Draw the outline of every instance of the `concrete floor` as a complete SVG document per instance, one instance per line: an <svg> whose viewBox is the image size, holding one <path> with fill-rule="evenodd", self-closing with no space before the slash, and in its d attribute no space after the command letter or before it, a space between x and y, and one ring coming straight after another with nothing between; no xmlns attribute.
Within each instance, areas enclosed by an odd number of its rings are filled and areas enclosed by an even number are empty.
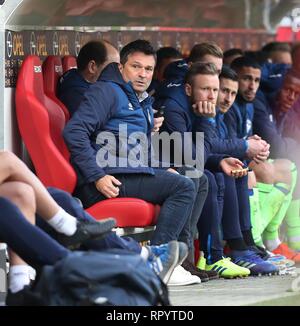
<svg viewBox="0 0 300 326"><path fill-rule="evenodd" d="M210 281L202 284L178 287L169 287L170 300L172 305L177 306L240 306L244 305L271 306L278 306L293 305L300 306L300 269L298 265L296 276L277 276L251 277L240 279L230 279L232 280L221 279ZM0 306L4 304L4 294L0 292Z"/></svg>
<svg viewBox="0 0 300 326"><path fill-rule="evenodd" d="M253 305L300 305L300 269L297 276L277 276L251 277L240 279L229 279L231 280L220 279L207 282L202 284L179 287L169 287L169 291L171 303L176 306L230 306ZM290 290L294 287L294 291Z"/></svg>

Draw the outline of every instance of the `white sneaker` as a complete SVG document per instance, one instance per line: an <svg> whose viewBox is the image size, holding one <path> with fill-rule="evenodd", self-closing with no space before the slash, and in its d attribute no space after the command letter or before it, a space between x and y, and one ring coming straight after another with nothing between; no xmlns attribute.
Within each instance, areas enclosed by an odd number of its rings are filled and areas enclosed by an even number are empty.
<svg viewBox="0 0 300 326"><path fill-rule="evenodd" d="M193 284L197 284L201 283L201 279L197 276L192 274L186 270L180 265L178 265L174 270L167 284L169 286L181 286Z"/></svg>

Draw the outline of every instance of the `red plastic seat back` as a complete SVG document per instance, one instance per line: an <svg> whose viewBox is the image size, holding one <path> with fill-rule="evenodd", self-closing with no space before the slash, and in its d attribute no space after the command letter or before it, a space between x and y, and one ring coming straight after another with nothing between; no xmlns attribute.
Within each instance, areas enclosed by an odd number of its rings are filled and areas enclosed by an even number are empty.
<svg viewBox="0 0 300 326"><path fill-rule="evenodd" d="M72 193L75 187L76 181L76 174L69 162L69 154L63 140L62 133L65 123L65 117L63 112L53 100L44 94L42 71L40 59L36 56L28 56L24 61L20 70L18 77L16 89L16 109L17 117L20 133L32 160L38 176L44 185L56 187ZM111 216L116 217L118 226L123 227L146 226L155 224L156 208L151 204L141 200L133 198L114 198L97 203L87 210L97 219L100 219Z"/></svg>
<svg viewBox="0 0 300 326"><path fill-rule="evenodd" d="M66 55L68 56L64 56L62 60L63 71L64 73L69 70L75 68L77 68L77 62L75 57L70 55Z"/></svg>
<svg viewBox="0 0 300 326"><path fill-rule="evenodd" d="M69 162L69 153L62 137L62 133L65 123L65 115L58 105L44 93L42 70L40 58L31 55L25 59L19 72L16 89L16 111L18 124L21 135L32 160L38 176L45 186L53 186L67 191L72 193L76 183L76 174Z"/></svg>
<svg viewBox="0 0 300 326"><path fill-rule="evenodd" d="M63 111L65 115L66 121L69 120L69 116L70 118L69 112L63 103L57 98L56 94L57 86L59 79L62 75L63 71L61 58L58 56L50 55L52 56L48 56L44 62L42 67L44 84L44 91L46 95L59 105L59 106Z"/></svg>

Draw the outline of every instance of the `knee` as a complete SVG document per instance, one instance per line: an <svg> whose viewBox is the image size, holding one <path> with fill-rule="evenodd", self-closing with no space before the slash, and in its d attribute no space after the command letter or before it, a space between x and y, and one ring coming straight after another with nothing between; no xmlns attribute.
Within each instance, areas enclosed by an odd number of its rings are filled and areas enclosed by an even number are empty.
<svg viewBox="0 0 300 326"><path fill-rule="evenodd" d="M15 161L17 158L17 156L13 153L9 151L5 150L1 150L3 151L0 151L0 156L1 162L4 162L9 161L7 162Z"/></svg>
<svg viewBox="0 0 300 326"><path fill-rule="evenodd" d="M184 176L180 176L181 179L179 183L179 187L182 192L191 193L195 194L196 192L196 184L189 178Z"/></svg>
<svg viewBox="0 0 300 326"><path fill-rule="evenodd" d="M255 174L255 175L257 182L259 182L269 184L274 184L275 182L275 172L274 165L267 162L264 162L253 166L252 168Z"/></svg>
<svg viewBox="0 0 300 326"><path fill-rule="evenodd" d="M7 192L9 199L19 207L27 210L34 211L35 213L36 208L36 204L34 191L32 187L30 185L20 182L13 182L11 185L10 189L11 190Z"/></svg>
<svg viewBox="0 0 300 326"><path fill-rule="evenodd" d="M14 153L4 150L5 151L0 151L0 157L1 165L7 170L11 172L14 170L16 159L17 161L17 157ZM9 175L11 174L10 172Z"/></svg>
<svg viewBox="0 0 300 326"><path fill-rule="evenodd" d="M274 161L275 175L275 182L283 182L287 184L291 184L292 180L292 178L291 171L293 167L293 163L290 161L286 159L278 159Z"/></svg>
<svg viewBox="0 0 300 326"><path fill-rule="evenodd" d="M293 164L290 160L284 159L276 159L273 164L274 164L275 170L280 172L282 173L286 173L291 171L294 166L294 162Z"/></svg>

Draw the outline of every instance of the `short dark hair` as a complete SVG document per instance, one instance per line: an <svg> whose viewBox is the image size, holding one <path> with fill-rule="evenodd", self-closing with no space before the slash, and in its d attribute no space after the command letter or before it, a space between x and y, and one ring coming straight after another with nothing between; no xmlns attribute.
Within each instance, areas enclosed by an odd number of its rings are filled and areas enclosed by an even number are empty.
<svg viewBox="0 0 300 326"><path fill-rule="evenodd" d="M264 45L261 50L269 55L271 53L276 51L283 52L291 52L291 48L289 44L285 42L281 42L275 41L274 42L270 42Z"/></svg>
<svg viewBox="0 0 300 326"><path fill-rule="evenodd" d="M185 77L185 83L190 84L192 83L194 77L199 74L204 75L218 75L219 73L217 68L214 63L209 63L197 62L193 64L192 64L190 68L189 68Z"/></svg>
<svg viewBox="0 0 300 326"><path fill-rule="evenodd" d="M262 65L267 61L268 61L269 56L267 52L261 51L251 51L249 50L244 52L244 56L251 58L261 65Z"/></svg>
<svg viewBox="0 0 300 326"><path fill-rule="evenodd" d="M127 62L128 58L129 55L136 52L140 52L145 54L146 55L152 55L156 60L156 55L155 51L150 42L146 40L139 39L129 43L123 47L120 53L120 61L123 65Z"/></svg>
<svg viewBox="0 0 300 326"><path fill-rule="evenodd" d="M166 47L161 47L161 48L157 50L156 54L157 60L156 64L156 68L159 68L161 65L163 60L166 59L174 58L175 59L181 59L182 57L181 53L175 48L170 46Z"/></svg>
<svg viewBox="0 0 300 326"><path fill-rule="evenodd" d="M232 69L236 71L244 67L250 67L252 68L261 70L261 67L258 62L254 60L254 59L247 56L243 56L239 57L234 60L233 61L230 66Z"/></svg>
<svg viewBox="0 0 300 326"><path fill-rule="evenodd" d="M298 71L292 68L290 68L285 74L283 80L284 81L289 77L290 77L300 80L300 75Z"/></svg>
<svg viewBox="0 0 300 326"><path fill-rule="evenodd" d="M223 53L224 59L234 55L239 55L243 56L244 54L243 50L239 48L232 48L227 50Z"/></svg>
<svg viewBox="0 0 300 326"><path fill-rule="evenodd" d="M214 42L202 42L204 43L195 44L192 49L189 56L188 61L189 62L193 62L191 63L202 61L203 56L207 55L211 55L215 57L223 59L223 52L221 48Z"/></svg>
<svg viewBox="0 0 300 326"><path fill-rule="evenodd" d="M236 72L228 66L227 65L223 65L220 75L219 74L219 79L223 78L226 79L230 79L230 80L238 82L238 77Z"/></svg>
<svg viewBox="0 0 300 326"><path fill-rule="evenodd" d="M91 60L94 60L98 66L102 64L106 61L107 55L107 51L105 46L103 42L99 41L90 41L83 46L80 51L77 58L77 66L79 71L83 71Z"/></svg>

